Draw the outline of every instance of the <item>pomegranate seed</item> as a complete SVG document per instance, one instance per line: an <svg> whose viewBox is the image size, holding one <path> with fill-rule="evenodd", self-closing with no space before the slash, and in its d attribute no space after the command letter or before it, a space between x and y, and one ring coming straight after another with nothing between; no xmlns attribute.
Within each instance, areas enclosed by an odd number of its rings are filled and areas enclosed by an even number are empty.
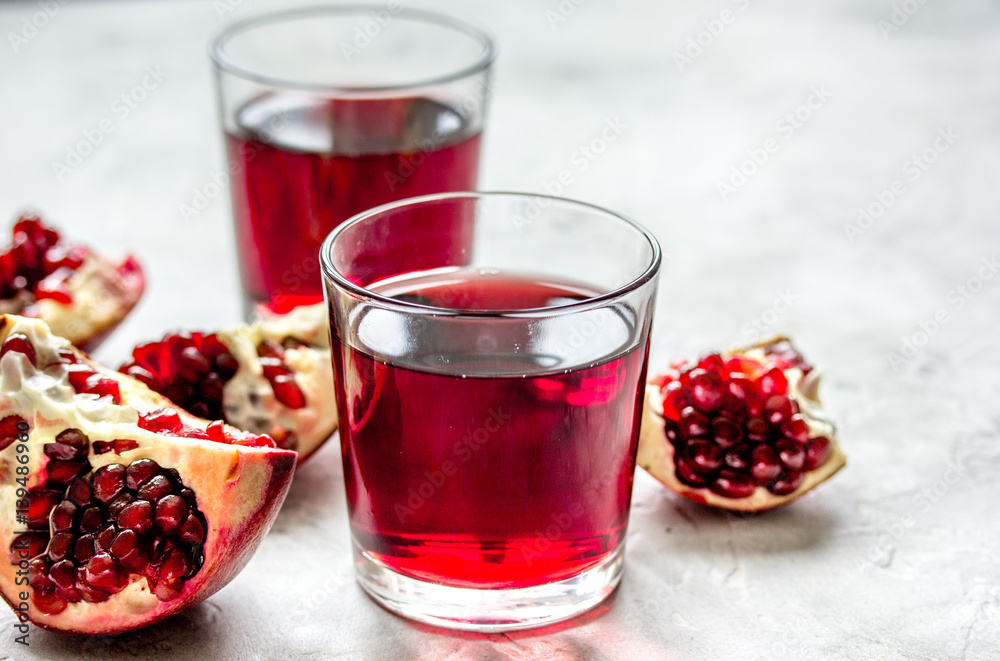
<svg viewBox="0 0 1000 661"><path fill-rule="evenodd" d="M746 425L746 431L748 439L755 442L762 442L766 440L770 431L770 427L766 421L760 418L751 418Z"/></svg>
<svg viewBox="0 0 1000 661"><path fill-rule="evenodd" d="M706 478L693 470L686 460L679 456L675 460L676 475L681 482L690 486L698 488L707 486L708 482Z"/></svg>
<svg viewBox="0 0 1000 661"><path fill-rule="evenodd" d="M276 376L271 383L276 399L282 404L290 409L299 409L305 407L306 403L304 395L291 374Z"/></svg>
<svg viewBox="0 0 1000 661"><path fill-rule="evenodd" d="M31 596L32 602L39 611L51 615L56 615L63 612L68 606L67 601L56 590L50 589L40 589L33 591Z"/></svg>
<svg viewBox="0 0 1000 661"><path fill-rule="evenodd" d="M11 351L24 355L31 364L37 367L37 358L35 349L28 337L20 333L11 333L0 347L0 359L7 353Z"/></svg>
<svg viewBox="0 0 1000 661"><path fill-rule="evenodd" d="M748 444L741 444L728 451L724 457L724 462L728 468L738 471L746 470L750 465L751 459L752 447Z"/></svg>
<svg viewBox="0 0 1000 661"><path fill-rule="evenodd" d="M754 493L755 486L752 480L746 475L726 470L722 470L711 484L710 489L714 492L725 497L735 499L748 497Z"/></svg>
<svg viewBox="0 0 1000 661"><path fill-rule="evenodd" d="M205 432L210 440L221 443L226 443L227 441L225 428L223 422L218 420L211 423L206 427Z"/></svg>
<svg viewBox="0 0 1000 661"><path fill-rule="evenodd" d="M157 475L144 483L137 493L137 496L142 499L154 502L170 494L172 489L169 479L162 475Z"/></svg>
<svg viewBox="0 0 1000 661"><path fill-rule="evenodd" d="M766 485L779 477L782 472L782 467L777 453L770 445L762 444L753 449L750 471L753 478L759 485Z"/></svg>
<svg viewBox="0 0 1000 661"><path fill-rule="evenodd" d="M802 473L792 472L787 474L767 487L774 495L789 495L801 486L803 479Z"/></svg>
<svg viewBox="0 0 1000 661"><path fill-rule="evenodd" d="M164 497L157 501L155 508L155 519L157 531L162 535L169 535L174 533L188 514L190 509L186 501L181 496L172 494Z"/></svg>
<svg viewBox="0 0 1000 661"><path fill-rule="evenodd" d="M75 542L72 533L66 532L56 532L50 539L48 546L48 557L54 562L62 560L70 553Z"/></svg>
<svg viewBox="0 0 1000 661"><path fill-rule="evenodd" d="M192 383L198 383L209 371L211 366L209 362L196 347L191 346L183 349L180 353L177 360L179 376L184 379Z"/></svg>
<svg viewBox="0 0 1000 661"><path fill-rule="evenodd" d="M125 487L126 470L124 466L120 464L110 464L99 469L93 474L92 483L93 495L99 501L106 504L110 502L118 496Z"/></svg>
<svg viewBox="0 0 1000 661"><path fill-rule="evenodd" d="M71 293L65 281L74 274L70 269L60 269L51 275L43 279L34 287L33 292L37 299L49 299L64 305L69 305L74 301Z"/></svg>
<svg viewBox="0 0 1000 661"><path fill-rule="evenodd" d="M767 399L765 405L765 417L772 425L780 425L784 422L792 417L793 413L791 400L787 397L783 395L775 395Z"/></svg>
<svg viewBox="0 0 1000 661"><path fill-rule="evenodd" d="M46 485L53 487L62 487L72 482L76 477L89 468L89 463L87 460L77 461L53 461L48 462L45 467L46 473Z"/></svg>
<svg viewBox="0 0 1000 661"><path fill-rule="evenodd" d="M743 431L741 427L729 419L718 417L712 420L712 438L719 447L723 449L728 449L738 444L743 438Z"/></svg>
<svg viewBox="0 0 1000 661"><path fill-rule="evenodd" d="M149 501L143 500L136 500L123 508L117 518L117 524L120 529L128 529L136 531L137 534L144 535L150 532L153 527L153 506Z"/></svg>
<svg viewBox="0 0 1000 661"><path fill-rule="evenodd" d="M135 501L135 496L130 493L126 492L118 495L108 506L108 515L115 520L121 513L124 508Z"/></svg>
<svg viewBox="0 0 1000 661"><path fill-rule="evenodd" d="M142 569L148 562L148 557L143 552L140 546L139 540L134 530L126 529L118 533L114 538L110 545L110 553L119 560L122 566L132 571L137 571Z"/></svg>
<svg viewBox="0 0 1000 661"><path fill-rule="evenodd" d="M29 584L35 589L48 589L55 585L48 575L51 567L51 565L45 557L36 557L28 562L28 571L27 576Z"/></svg>
<svg viewBox="0 0 1000 661"><path fill-rule="evenodd" d="M180 432L183 426L181 419L177 411L171 408L161 408L139 416L139 427L156 433L167 431L176 434ZM132 466L137 465L133 462Z"/></svg>
<svg viewBox="0 0 1000 661"><path fill-rule="evenodd" d="M77 600L81 599L76 588L76 567L70 560L62 560L52 565L49 572L49 576L54 584L70 599Z"/></svg>
<svg viewBox="0 0 1000 661"><path fill-rule="evenodd" d="M26 516L26 521L29 528L48 530L48 525L49 513L61 499L60 494L55 491L35 488L28 491L28 510Z"/></svg>
<svg viewBox="0 0 1000 661"><path fill-rule="evenodd" d="M213 364L220 376L224 379L230 378L238 371L239 364L235 357L227 351L219 354L213 361Z"/></svg>
<svg viewBox="0 0 1000 661"><path fill-rule="evenodd" d="M723 464L723 452L720 448L705 440L701 439L693 439L687 443L687 451L686 456L688 463L695 472L706 475L718 469Z"/></svg>
<svg viewBox="0 0 1000 661"><path fill-rule="evenodd" d="M84 600L91 603L99 603L105 601L110 598L110 594L94 587L89 584L87 580L86 571L86 567L78 567L76 571L77 575L75 585Z"/></svg>
<svg viewBox="0 0 1000 661"><path fill-rule="evenodd" d="M141 486L154 476L160 474L160 466L155 462L148 459L140 459L130 464L126 471L126 484L128 488L133 491L138 491Z"/></svg>
<svg viewBox="0 0 1000 661"><path fill-rule="evenodd" d="M139 448L138 442L132 439L118 439L114 441L114 449L117 454L121 455L125 453Z"/></svg>
<svg viewBox="0 0 1000 661"><path fill-rule="evenodd" d="M45 443L43 450L44 454L51 459L62 461L74 461L86 457L86 449L82 448L78 446L60 442Z"/></svg>
<svg viewBox="0 0 1000 661"><path fill-rule="evenodd" d="M801 414L795 414L781 425L782 434L787 438L804 445L809 439L809 425Z"/></svg>
<svg viewBox="0 0 1000 661"><path fill-rule="evenodd" d="M807 460L806 463L806 470L813 470L826 462L830 455L830 442L828 438L821 436L809 440L806 447Z"/></svg>
<svg viewBox="0 0 1000 661"><path fill-rule="evenodd" d="M195 514L191 512L184 520L181 524L178 533L179 538L184 542L190 545L194 546L202 544L205 540L205 529L203 524Z"/></svg>
<svg viewBox="0 0 1000 661"><path fill-rule="evenodd" d="M777 450L781 463L787 470L795 472L803 470L806 464L806 453L804 448L796 442L785 439L781 439L775 443L775 449Z"/></svg>
<svg viewBox="0 0 1000 661"><path fill-rule="evenodd" d="M224 387L224 382L217 372L210 372L201 382L198 388L198 394L209 406L209 411L213 407L220 407L223 401Z"/></svg>
<svg viewBox="0 0 1000 661"><path fill-rule="evenodd" d="M77 538L74 547L74 555L77 562L87 562L94 554L94 538L92 534L88 534Z"/></svg>
<svg viewBox="0 0 1000 661"><path fill-rule="evenodd" d="M266 379L271 380L277 376L287 374L288 371L284 364L279 358L271 357L263 357L259 359L263 374Z"/></svg>
<svg viewBox="0 0 1000 661"><path fill-rule="evenodd" d="M74 527L76 515L78 511L78 507L72 501L62 501L53 509L50 515L51 530L56 532L69 530Z"/></svg>
<svg viewBox="0 0 1000 661"><path fill-rule="evenodd" d="M705 413L711 413L718 407L722 400L723 390L723 384L721 378L714 372L710 372L700 368L696 368L689 373L689 383L687 391L694 407Z"/></svg>
<svg viewBox="0 0 1000 661"><path fill-rule="evenodd" d="M787 393L788 383L783 371L778 367L770 367L756 379L755 383L760 393L766 397L777 395L783 395Z"/></svg>
<svg viewBox="0 0 1000 661"><path fill-rule="evenodd" d="M758 396L757 388L753 382L745 376L741 375L732 375L727 384L728 393L732 395L737 400L745 403Z"/></svg>
<svg viewBox="0 0 1000 661"><path fill-rule="evenodd" d="M115 404L121 404L121 398L118 383L114 379L95 373L88 377L85 383L85 388L82 392L98 395L100 397L109 396Z"/></svg>
<svg viewBox="0 0 1000 661"><path fill-rule="evenodd" d="M710 354L702 359L698 364L697 367L709 372L713 372L720 377L724 377L726 371L726 366L720 355L716 354Z"/></svg>
<svg viewBox="0 0 1000 661"><path fill-rule="evenodd" d="M80 506L84 506L89 505L92 501L92 493L90 483L88 476L79 476L71 485L67 492L67 497L71 499L74 503Z"/></svg>
<svg viewBox="0 0 1000 661"><path fill-rule="evenodd" d="M707 435L709 428L709 419L704 415L691 406L684 408L681 413L680 424L680 430L685 438L699 437Z"/></svg>
<svg viewBox="0 0 1000 661"><path fill-rule="evenodd" d="M178 549L173 549L165 558L161 566L159 577L161 581L184 577L188 572L190 568L190 564L184 553Z"/></svg>
<svg viewBox="0 0 1000 661"><path fill-rule="evenodd" d="M95 537L95 550L99 552L109 550L117 533L116 525L108 523L99 530Z"/></svg>
<svg viewBox="0 0 1000 661"><path fill-rule="evenodd" d="M21 433L21 429L28 430L28 423L20 415L9 415L0 420L0 451L7 448L16 441Z"/></svg>
<svg viewBox="0 0 1000 661"><path fill-rule="evenodd" d="M678 382L674 381L669 384L663 391L663 398L662 405L664 417L673 420L679 420L682 410L691 405L686 396L684 387Z"/></svg>
<svg viewBox="0 0 1000 661"><path fill-rule="evenodd" d="M78 429L72 428L62 431L56 436L55 440L57 444L67 445L78 448L79 452L79 456L74 458L83 458L89 449L89 438Z"/></svg>
<svg viewBox="0 0 1000 661"><path fill-rule="evenodd" d="M118 593L126 585L127 577L115 560L109 553L103 552L95 555L86 563L85 574L87 583L92 587Z"/></svg>
<svg viewBox="0 0 1000 661"><path fill-rule="evenodd" d="M103 523L103 514L100 507L87 507L83 512L80 518L79 529L85 533L94 533L98 531Z"/></svg>

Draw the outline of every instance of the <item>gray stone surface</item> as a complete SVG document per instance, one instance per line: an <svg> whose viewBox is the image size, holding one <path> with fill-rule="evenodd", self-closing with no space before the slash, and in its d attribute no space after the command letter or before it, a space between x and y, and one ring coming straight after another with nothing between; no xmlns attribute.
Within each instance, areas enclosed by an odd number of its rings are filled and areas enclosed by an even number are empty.
<svg viewBox="0 0 1000 661"><path fill-rule="evenodd" d="M28 649L14 644L11 613L0 614L0 654L13 658L515 660L782 659L996 659L1000 653L1000 483L993 472L1000 468L1000 302L997 155L1000 151L1000 6L988 0L794 0L465 2L444 0L435 5L476 17L493 27L501 43L496 97L485 147L484 188L542 191L566 169L573 181L563 193L625 212L652 228L666 248L651 364L659 369L672 357L752 339L755 319L768 330L792 333L814 361L827 366L826 401L840 428L850 465L827 485L783 510L744 519L680 502L640 470L634 495L625 580L606 613L545 634L484 637L431 634L380 610L352 581L338 447L331 442L302 470L273 531L242 575L203 605L158 627L119 638L66 638L33 629ZM68 2L23 44L10 41L46 3L0 3L0 216L8 219L33 204L72 234L112 250L136 249L149 270L150 290L134 314L97 353L116 364L133 343L176 327L212 327L237 320L239 307L227 201L222 195L186 222L178 209L209 184L222 159L205 44L225 8L232 17L261 10L267 2ZM62 180L52 165L106 117L114 129ZM116 100L141 82L151 67L165 77L126 114ZM625 127L591 162L579 155L610 120ZM770 148L766 161L730 192L719 188L744 161ZM888 199L880 217L858 224L858 210ZM894 362L907 340L921 346ZM675 57L700 40L688 63ZM935 161L914 170L913 157ZM941 309L948 321L929 323Z"/></svg>

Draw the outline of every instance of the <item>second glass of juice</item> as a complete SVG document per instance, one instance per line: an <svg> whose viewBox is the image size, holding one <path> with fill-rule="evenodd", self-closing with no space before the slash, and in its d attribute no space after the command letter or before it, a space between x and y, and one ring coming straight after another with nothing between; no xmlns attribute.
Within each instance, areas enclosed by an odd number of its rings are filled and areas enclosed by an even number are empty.
<svg viewBox="0 0 1000 661"><path fill-rule="evenodd" d="M321 279L317 268L320 243L335 226L359 212L392 201L423 194L476 189L481 137L490 90L490 76L495 50L491 36L474 25L436 13L390 5L346 5L293 9L242 20L223 28L211 45L227 155L227 177L230 186L245 313L250 316L259 304L278 312L322 299ZM438 250L461 249L462 229L438 222L420 230L439 236Z"/></svg>
<svg viewBox="0 0 1000 661"><path fill-rule="evenodd" d="M330 235L320 256L329 308L345 482L358 581L378 602L405 616L442 626L487 631L531 627L572 617L604 600L620 580L643 398L650 323L660 259L659 247L651 234L619 215L583 203L541 196L492 193L452 193L405 200L362 213ZM464 250L435 252L433 235L413 242L413 229L436 222L463 228Z"/></svg>

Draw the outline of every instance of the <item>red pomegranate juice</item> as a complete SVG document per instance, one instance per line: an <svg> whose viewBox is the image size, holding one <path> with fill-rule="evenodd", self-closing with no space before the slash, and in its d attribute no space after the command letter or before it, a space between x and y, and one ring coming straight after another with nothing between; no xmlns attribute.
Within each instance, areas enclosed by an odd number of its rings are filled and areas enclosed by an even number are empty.
<svg viewBox="0 0 1000 661"><path fill-rule="evenodd" d="M320 100L272 94L251 101L237 114L237 128L226 133L237 247L244 293L249 304L264 303L279 311L323 299L317 258L322 241L335 226L359 212L392 201L423 194L475 189L481 135L468 127L463 116L450 107L426 98ZM451 228L445 222L427 230L438 235L445 246Z"/></svg>
<svg viewBox="0 0 1000 661"><path fill-rule="evenodd" d="M468 326L415 335L387 349L403 358L382 360L347 346L334 330L333 356L338 380L342 452L351 528L356 543L374 560L413 578L461 587L520 588L569 578L598 564L623 545L631 494L646 367L645 351L620 313L605 310L589 327L577 320L541 333L526 333L524 323L480 322L473 333ZM597 293L571 284L517 276L461 272L423 277L373 289L385 295L426 305L482 310L539 308L587 298ZM391 318L372 312L358 322L358 342L385 343L395 327ZM587 344L582 364L556 355L575 341L571 333L582 328Z"/></svg>

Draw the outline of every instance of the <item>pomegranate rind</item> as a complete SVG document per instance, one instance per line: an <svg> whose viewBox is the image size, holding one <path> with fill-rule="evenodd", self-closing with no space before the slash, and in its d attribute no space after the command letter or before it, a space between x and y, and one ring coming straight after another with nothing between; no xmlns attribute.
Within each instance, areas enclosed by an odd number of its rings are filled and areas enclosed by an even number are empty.
<svg viewBox="0 0 1000 661"><path fill-rule="evenodd" d="M828 479L846 465L846 458L838 443L834 425L824 415L818 392L821 373L815 368L806 373L797 367L786 366L782 369L789 381L788 396L797 402L810 430L810 436L823 435L830 440L830 453L828 459L814 470L803 473L802 485L787 495L777 495L758 485L750 496L743 498L731 498L719 495L707 488L690 486L680 481L675 473L675 449L666 436L662 405L661 387L655 383L648 383L645 388L643 414L636 463L672 491L696 503L734 511L757 512L772 509L789 503ZM775 337L748 347L731 350L722 354L723 359L746 357L762 363L766 362L767 348L782 343L790 343L786 337Z"/></svg>
<svg viewBox="0 0 1000 661"><path fill-rule="evenodd" d="M39 485L48 460L41 448L65 428L78 428L90 437L104 440L129 439L132 450L89 455L92 468L114 463L129 464L144 457L154 460L164 469L177 469L184 484L195 492L199 508L207 523L203 565L174 598L162 602L152 593L146 579L133 574L127 587L101 603L72 602L59 614L40 612L28 598L28 618L40 627L66 633L113 634L141 628L195 605L224 586L246 565L273 522L291 484L296 462L294 451L254 447L157 434L138 428L139 412L169 406L169 401L129 377L101 368L77 351L78 358L96 371L117 380L121 389L121 406L92 395L75 394L58 369L35 370L21 353L9 352L0 359L0 418L16 414L29 421L27 464L19 463L16 442L0 452L0 592L13 609L22 603L21 592L32 589L18 583L18 567L7 560L11 542L24 526L16 522L15 465L29 466L29 488ZM13 331L27 335L38 353L39 366L51 363L58 350L71 348L65 340L52 335L42 321L5 315L0 322L0 343ZM204 429L208 423L180 411L185 426ZM243 433L228 426L225 431L236 439Z"/></svg>

